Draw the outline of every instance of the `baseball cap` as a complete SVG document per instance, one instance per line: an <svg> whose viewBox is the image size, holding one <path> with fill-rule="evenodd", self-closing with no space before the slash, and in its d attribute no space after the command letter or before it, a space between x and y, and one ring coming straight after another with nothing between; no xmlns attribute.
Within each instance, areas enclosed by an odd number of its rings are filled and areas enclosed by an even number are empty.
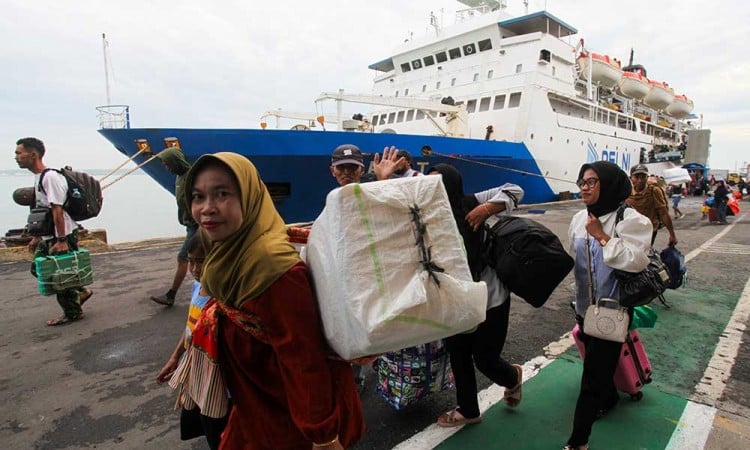
<svg viewBox="0 0 750 450"><path fill-rule="evenodd" d="M647 167L646 166L642 164L638 164L631 169L630 173L631 175L640 174L644 174L648 175L649 171Z"/></svg>
<svg viewBox="0 0 750 450"><path fill-rule="evenodd" d="M333 152L331 158L331 165L336 166L344 164L355 164L364 167L363 158L361 151L357 146L350 144L345 144L337 147Z"/></svg>

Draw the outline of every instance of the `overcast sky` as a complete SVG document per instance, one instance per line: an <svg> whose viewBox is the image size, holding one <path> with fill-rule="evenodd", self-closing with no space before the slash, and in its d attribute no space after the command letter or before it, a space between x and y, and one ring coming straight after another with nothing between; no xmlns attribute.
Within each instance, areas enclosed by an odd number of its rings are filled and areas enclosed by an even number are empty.
<svg viewBox="0 0 750 450"><path fill-rule="evenodd" d="M110 79L112 103L130 105L132 127L259 127L259 116L268 109L312 111L317 94L342 88L351 93L369 93L374 73L366 67L385 58L412 33L416 37L426 34L431 10L447 25L452 24L454 11L463 7L459 2L444 0L296 0L269 2L238 0L130 0L125 2L40 0L0 0L0 140L7 150L7 157L0 160L0 169L16 168L13 152L17 138L34 135L47 143L49 166L71 165L81 168L113 168L125 159L99 133L95 107L106 103L101 33L107 34L113 75ZM750 161L750 58L749 33L750 3L737 1L655 0L606 1L596 0L530 0L529 12L545 9L578 30L591 50L611 55L627 63L631 46L635 49L635 62L646 66L649 77L666 82L695 101L694 113L704 115L703 127L712 129L711 167L732 169ZM523 1L509 0L509 13L523 14ZM327 102L328 112L331 116L335 103Z"/></svg>

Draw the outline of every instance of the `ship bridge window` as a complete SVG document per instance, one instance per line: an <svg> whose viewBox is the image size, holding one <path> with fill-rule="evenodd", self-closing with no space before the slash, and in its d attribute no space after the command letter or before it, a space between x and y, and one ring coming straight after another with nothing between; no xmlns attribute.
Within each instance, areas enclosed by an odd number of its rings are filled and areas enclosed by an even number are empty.
<svg viewBox="0 0 750 450"><path fill-rule="evenodd" d="M395 91L395 97L398 97L399 95L399 91L397 91L399 90Z"/></svg>
<svg viewBox="0 0 750 450"><path fill-rule="evenodd" d="M477 101L474 99L475 100L471 100L467 101L466 108L468 113L472 113L475 112L476 108Z"/></svg>
<svg viewBox="0 0 750 450"><path fill-rule="evenodd" d="M394 112L390 113L389 112L388 119L388 124L390 124L394 123L395 119L395 117L396 113Z"/></svg>
<svg viewBox="0 0 750 450"><path fill-rule="evenodd" d="M509 97L508 104L508 108L515 108L520 106L521 94L520 92L515 92L517 93L512 93Z"/></svg>
<svg viewBox="0 0 750 450"><path fill-rule="evenodd" d="M506 96L507 95L504 94L495 96L494 102L493 109L496 110L504 109Z"/></svg>
<svg viewBox="0 0 750 450"><path fill-rule="evenodd" d="M479 77L479 73L475 73L473 76L473 81L476 82L478 81Z"/></svg>
<svg viewBox="0 0 750 450"><path fill-rule="evenodd" d="M493 99L490 97L485 97L480 100L479 111L485 111L489 110L491 101Z"/></svg>
<svg viewBox="0 0 750 450"><path fill-rule="evenodd" d="M539 57L539 61L543 61L549 63L550 61L551 56L551 52L550 51L546 49L541 49L540 52Z"/></svg>
<svg viewBox="0 0 750 450"><path fill-rule="evenodd" d="M435 89L437 89L435 90L440 89L441 83L442 82L438 81L437 80L436 85Z"/></svg>
<svg viewBox="0 0 750 450"><path fill-rule="evenodd" d="M415 121L416 120L421 120L425 118L425 114L423 110L417 110L416 115Z"/></svg>
<svg viewBox="0 0 750 450"><path fill-rule="evenodd" d="M456 82L456 78L452 78L451 81L451 86L455 86Z"/></svg>
<svg viewBox="0 0 750 450"><path fill-rule="evenodd" d="M478 47L480 52L486 51L492 49L492 44L491 39L486 39L478 42Z"/></svg>
<svg viewBox="0 0 750 450"><path fill-rule="evenodd" d="M449 55L451 59L451 60L459 58L462 56L460 48L457 47L449 50Z"/></svg>
<svg viewBox="0 0 750 450"><path fill-rule="evenodd" d="M516 66L515 73L521 73L522 69L522 64L517 64Z"/></svg>
<svg viewBox="0 0 750 450"><path fill-rule="evenodd" d="M471 55L475 53L476 53L476 48L475 44L471 43L472 44L467 44L463 46L463 49L464 55Z"/></svg>
<svg viewBox="0 0 750 450"><path fill-rule="evenodd" d="M399 111L397 115L396 123L397 122L399 123L404 121L404 119L405 111Z"/></svg>
<svg viewBox="0 0 750 450"><path fill-rule="evenodd" d="M422 86L422 92L426 92L426 86L427 88L426 84Z"/></svg>
<svg viewBox="0 0 750 450"><path fill-rule="evenodd" d="M489 70L487 73L487 79L492 79L494 72L493 70Z"/></svg>
<svg viewBox="0 0 750 450"><path fill-rule="evenodd" d="M427 55L429 56L425 56L423 59L424 66L430 66L435 64L435 61L433 56L431 55Z"/></svg>
<svg viewBox="0 0 750 450"><path fill-rule="evenodd" d="M387 116L386 114L382 114L380 118L380 120L379 124L381 125L385 125L386 123Z"/></svg>
<svg viewBox="0 0 750 450"><path fill-rule="evenodd" d="M439 52L435 54L436 61L439 63L442 63L447 61L447 56L446 52L442 51L444 52Z"/></svg>
<svg viewBox="0 0 750 450"><path fill-rule="evenodd" d="M407 87L404 91L404 96L408 96L409 90Z"/></svg>
<svg viewBox="0 0 750 450"><path fill-rule="evenodd" d="M379 115L374 115L372 118L371 123L374 125L378 125Z"/></svg>
<svg viewBox="0 0 750 450"><path fill-rule="evenodd" d="M415 70L418 69L422 68L422 63L420 59L416 59L411 62L412 66Z"/></svg>
<svg viewBox="0 0 750 450"><path fill-rule="evenodd" d="M411 69L410 65L407 61L407 63L403 63L401 64L401 68L402 72L409 72Z"/></svg>
<svg viewBox="0 0 750 450"><path fill-rule="evenodd" d="M408 110L406 116L406 121L412 121L414 118L414 110Z"/></svg>

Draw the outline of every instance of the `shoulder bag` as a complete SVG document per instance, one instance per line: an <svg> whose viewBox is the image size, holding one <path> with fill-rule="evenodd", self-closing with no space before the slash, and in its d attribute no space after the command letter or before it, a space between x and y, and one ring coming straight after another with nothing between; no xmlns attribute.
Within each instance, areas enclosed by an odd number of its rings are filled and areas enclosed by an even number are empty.
<svg viewBox="0 0 750 450"><path fill-rule="evenodd" d="M621 307L617 300L608 298L600 298L595 302L594 286L592 273L589 240L587 233L586 242L587 266L590 286L589 293L589 298L590 304L585 313L583 327L584 333L590 336L605 340L624 343L628 334L629 318L627 308Z"/></svg>
<svg viewBox="0 0 750 450"><path fill-rule="evenodd" d="M648 266L642 271L633 273L615 269L614 273L619 289L619 302L621 306L628 307L632 307L646 305L662 294L670 284L670 276L668 270L657 253L651 248L648 253L649 261ZM615 225L621 221L624 215L625 206L621 206L617 212L616 221Z"/></svg>

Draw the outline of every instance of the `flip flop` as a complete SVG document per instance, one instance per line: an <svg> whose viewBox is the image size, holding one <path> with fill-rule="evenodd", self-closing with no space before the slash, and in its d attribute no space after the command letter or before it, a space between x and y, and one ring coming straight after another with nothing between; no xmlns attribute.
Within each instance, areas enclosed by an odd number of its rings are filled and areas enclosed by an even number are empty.
<svg viewBox="0 0 750 450"><path fill-rule="evenodd" d="M513 408L519 405L522 399L522 393L523 371L522 366L515 364L512 366L517 369L519 382L515 387L511 388L506 388L504 393L503 400L506 404L508 406Z"/></svg>
<svg viewBox="0 0 750 450"><path fill-rule="evenodd" d="M80 306L83 306L86 301L94 294L93 290L86 289L81 293L79 293L79 302Z"/></svg>
<svg viewBox="0 0 750 450"><path fill-rule="evenodd" d="M464 425L480 423L482 420L481 416L474 418L467 418L462 415L457 408L443 414L439 417L437 421L437 425L447 428L463 426Z"/></svg>
<svg viewBox="0 0 750 450"><path fill-rule="evenodd" d="M70 318L64 315L57 318L48 320L46 323L47 326L57 326L66 325L79 320L83 319L83 314L81 313L75 318Z"/></svg>

